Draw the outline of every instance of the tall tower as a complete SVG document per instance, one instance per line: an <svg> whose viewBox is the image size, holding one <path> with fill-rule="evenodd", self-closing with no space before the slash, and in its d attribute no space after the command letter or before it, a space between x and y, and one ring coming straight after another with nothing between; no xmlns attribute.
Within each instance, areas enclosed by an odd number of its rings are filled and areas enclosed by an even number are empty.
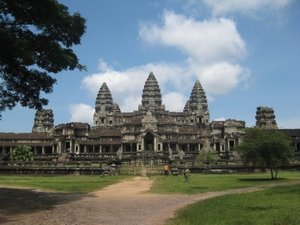
<svg viewBox="0 0 300 225"><path fill-rule="evenodd" d="M53 129L54 124L53 126L54 121L53 117L53 113L51 109L39 109L41 110L37 110L35 114L34 124L32 130L33 133L46 132L51 132Z"/></svg>
<svg viewBox="0 0 300 225"><path fill-rule="evenodd" d="M277 124L275 118L275 116L273 108L268 107L264 107L261 106L257 107L256 116L256 128L271 129L277 129Z"/></svg>
<svg viewBox="0 0 300 225"><path fill-rule="evenodd" d="M113 103L113 99L110 91L106 83L103 83L98 92L95 105L95 111L93 119L94 126L102 126L100 127L107 126L111 126L118 125L120 122L121 113L120 109L118 105Z"/></svg>
<svg viewBox="0 0 300 225"><path fill-rule="evenodd" d="M186 103L185 107L184 108L184 112L195 114L196 114L197 118L197 123L203 123L208 125L209 123L209 119L210 115L209 115L207 99L203 88L202 87L199 81L197 80L194 85L191 93L190 98Z"/></svg>
<svg viewBox="0 0 300 225"><path fill-rule="evenodd" d="M143 104L139 105L139 111L147 112L148 111L154 112L165 111L165 107L166 106L162 105L161 94L159 86L157 81L152 71L150 73L145 83L142 96L142 103Z"/></svg>

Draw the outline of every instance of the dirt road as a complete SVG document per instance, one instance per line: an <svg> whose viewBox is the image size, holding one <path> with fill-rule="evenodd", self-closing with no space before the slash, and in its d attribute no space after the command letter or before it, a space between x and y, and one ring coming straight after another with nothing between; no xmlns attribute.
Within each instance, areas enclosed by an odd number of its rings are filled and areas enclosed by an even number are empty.
<svg viewBox="0 0 300 225"><path fill-rule="evenodd" d="M152 184L152 180L145 177L135 177L134 179L125 181L108 187L99 191L84 195L72 194L50 193L40 192L32 190L1 188L0 199L0 224L10 225L14 224L19 225L40 225L44 224L51 225L113 225L158 225L163 224L169 218L173 216L176 210L194 202L203 200L214 197L228 194L249 192L261 190L261 188L255 187L239 189L235 189L218 192L212 192L194 195L171 195L147 193Z"/></svg>

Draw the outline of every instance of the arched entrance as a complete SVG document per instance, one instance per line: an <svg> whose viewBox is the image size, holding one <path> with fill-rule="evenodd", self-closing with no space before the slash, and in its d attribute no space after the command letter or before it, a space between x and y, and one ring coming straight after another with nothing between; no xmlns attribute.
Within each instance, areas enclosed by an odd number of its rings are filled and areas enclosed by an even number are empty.
<svg viewBox="0 0 300 225"><path fill-rule="evenodd" d="M154 150L154 138L153 134L152 134L149 132L145 135L144 140L144 149L147 151Z"/></svg>

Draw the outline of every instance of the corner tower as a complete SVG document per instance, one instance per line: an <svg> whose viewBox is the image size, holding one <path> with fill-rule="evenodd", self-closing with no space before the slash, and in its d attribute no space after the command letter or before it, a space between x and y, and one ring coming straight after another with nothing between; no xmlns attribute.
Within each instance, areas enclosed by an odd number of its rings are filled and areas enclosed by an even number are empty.
<svg viewBox="0 0 300 225"><path fill-rule="evenodd" d="M121 112L119 107L118 104L114 104L112 96L110 91L106 83L103 83L98 92L95 105L95 111L93 119L94 126L99 127L103 127L118 125L120 122Z"/></svg>
<svg viewBox="0 0 300 225"><path fill-rule="evenodd" d="M197 123L203 123L207 125L209 124L209 117L210 117L208 109L208 105L206 95L199 81L197 80L194 85L191 93L190 98L186 103L185 107L184 108L184 112L194 114L197 116L197 120L196 118Z"/></svg>
<svg viewBox="0 0 300 225"><path fill-rule="evenodd" d="M36 111L34 121L34 125L31 132L36 133L44 132L48 133L52 131L53 129L53 125L54 121L53 117L53 113L51 109L40 109Z"/></svg>
<svg viewBox="0 0 300 225"><path fill-rule="evenodd" d="M142 96L142 103L143 104L139 105L139 111L148 112L146 111L157 112L165 111L165 107L166 106L162 105L161 94L159 86L157 81L152 71L150 73L145 83Z"/></svg>
<svg viewBox="0 0 300 225"><path fill-rule="evenodd" d="M273 108L260 106L258 108L257 106L256 117L256 128L269 129L276 129L278 128L277 125L275 118L275 116Z"/></svg>

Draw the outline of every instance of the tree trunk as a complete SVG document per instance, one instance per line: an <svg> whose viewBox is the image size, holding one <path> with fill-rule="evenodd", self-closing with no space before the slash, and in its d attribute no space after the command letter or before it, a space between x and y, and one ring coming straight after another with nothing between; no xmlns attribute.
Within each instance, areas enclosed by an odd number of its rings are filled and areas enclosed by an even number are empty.
<svg viewBox="0 0 300 225"><path fill-rule="evenodd" d="M277 179L278 171L278 170L279 169L275 168L275 179Z"/></svg>
<svg viewBox="0 0 300 225"><path fill-rule="evenodd" d="M274 168L270 167L271 177L271 179L275 179L273 169Z"/></svg>

